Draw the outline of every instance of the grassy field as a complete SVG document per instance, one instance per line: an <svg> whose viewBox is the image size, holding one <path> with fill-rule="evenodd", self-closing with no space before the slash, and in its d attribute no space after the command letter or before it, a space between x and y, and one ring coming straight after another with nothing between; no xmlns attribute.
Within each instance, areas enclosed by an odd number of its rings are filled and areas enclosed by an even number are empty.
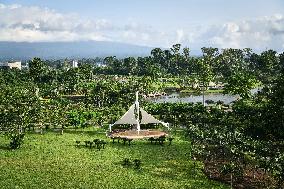
<svg viewBox="0 0 284 189"><path fill-rule="evenodd" d="M228 186L207 179L202 172L202 164L198 163L195 170L189 154L190 150L190 144L181 137L176 136L171 146L152 145L147 141L134 141L131 146L111 142L111 140L106 138L104 131L89 129L87 130L67 131L62 135L51 131L42 135L35 133L30 133L26 135L24 144L19 150L9 150L7 147L9 141L0 135L0 188L72 188L180 188L228 188ZM101 138L108 142L105 149L100 150L87 148L83 145L76 148L75 140L92 140L96 138ZM127 157L131 160L140 159L142 164L140 169L136 169L132 166L126 167L122 166L122 161Z"/></svg>

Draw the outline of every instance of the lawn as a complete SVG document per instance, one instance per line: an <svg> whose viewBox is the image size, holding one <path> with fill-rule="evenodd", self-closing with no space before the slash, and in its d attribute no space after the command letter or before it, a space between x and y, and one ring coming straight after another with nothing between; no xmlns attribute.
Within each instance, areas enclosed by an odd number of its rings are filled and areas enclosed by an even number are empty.
<svg viewBox="0 0 284 189"><path fill-rule="evenodd" d="M105 137L105 133L101 130L92 128L87 130L67 131L62 136L58 133L50 131L42 135L35 133L30 133L26 135L25 142L21 148L17 150L10 150L6 147L9 141L1 135L0 140L0 188L62 188L180 188L228 188L228 186L222 184L214 181L208 180L202 171L202 164L198 162L196 170L193 163L190 159L190 144L181 137L177 136L170 147L166 143L164 146L151 144L146 141L134 141L130 146L116 143L113 144L111 140ZM96 138L104 139L108 142L105 149L100 150L87 148L83 145L76 147L75 140L92 140ZM129 158L132 162L135 159L140 159L142 164L140 169L135 169L134 166L122 166L122 162L125 158Z"/></svg>

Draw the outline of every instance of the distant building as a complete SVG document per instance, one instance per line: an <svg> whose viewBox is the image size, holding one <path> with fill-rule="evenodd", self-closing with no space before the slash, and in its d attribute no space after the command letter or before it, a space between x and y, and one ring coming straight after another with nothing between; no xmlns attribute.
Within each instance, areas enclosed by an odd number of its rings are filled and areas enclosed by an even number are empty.
<svg viewBox="0 0 284 189"><path fill-rule="evenodd" d="M2 67L6 68L4 67L12 69L13 68L17 68L21 70L21 61L16 61L18 62L10 62L0 63L0 67L4 68Z"/></svg>
<svg viewBox="0 0 284 189"><path fill-rule="evenodd" d="M73 60L72 63L72 68L77 68L78 66L78 61L77 60Z"/></svg>
<svg viewBox="0 0 284 189"><path fill-rule="evenodd" d="M96 65L99 67L106 67L106 64L102 61L98 61L100 62L96 62Z"/></svg>
<svg viewBox="0 0 284 189"><path fill-rule="evenodd" d="M24 69L29 69L29 63L27 62L24 64L22 64L21 68Z"/></svg>

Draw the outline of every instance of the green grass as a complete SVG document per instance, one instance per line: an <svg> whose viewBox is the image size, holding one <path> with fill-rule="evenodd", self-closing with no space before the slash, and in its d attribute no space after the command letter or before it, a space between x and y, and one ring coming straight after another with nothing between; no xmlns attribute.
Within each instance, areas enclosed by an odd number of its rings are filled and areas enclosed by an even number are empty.
<svg viewBox="0 0 284 189"><path fill-rule="evenodd" d="M45 133L44 135L30 133L26 135L25 142L21 148L16 150L10 150L5 147L9 141L0 135L0 188L61 188L180 188L228 188L227 186L214 181L208 180L202 172L202 164L198 162L198 169L193 169L193 163L190 159L190 144L177 135L171 146L152 145L146 141L134 141L131 146L116 143L112 144L111 140L105 137L105 134L99 130L89 129L85 131L67 131L62 135L52 132ZM91 149L84 146L76 147L75 140L92 140L96 138L100 138L108 141L106 148L99 151L95 148ZM141 169L137 170L132 167L123 167L122 162L124 158L128 158L132 161L137 158L142 161Z"/></svg>

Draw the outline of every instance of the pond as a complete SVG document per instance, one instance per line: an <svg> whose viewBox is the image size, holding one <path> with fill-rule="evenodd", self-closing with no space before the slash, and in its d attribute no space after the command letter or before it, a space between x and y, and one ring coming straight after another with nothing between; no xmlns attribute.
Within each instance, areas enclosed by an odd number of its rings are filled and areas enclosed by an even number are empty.
<svg viewBox="0 0 284 189"><path fill-rule="evenodd" d="M174 103L178 102L191 103L203 102L203 97L202 93L201 95L188 94L178 93L174 92L176 93L172 93L166 96L162 96L153 98L150 99L151 102L158 103L162 103L167 102ZM204 96L204 100L212 100L215 102L219 101L223 101L225 105L226 104L229 104L234 101L241 97L238 95L233 95L217 93L211 93L209 94L205 94ZM251 90L251 93L254 94L260 90L262 89L260 88L256 88Z"/></svg>
<svg viewBox="0 0 284 189"><path fill-rule="evenodd" d="M191 103L203 102L203 95L194 95L178 93L173 93L166 96L157 97L155 98L151 98L150 101L155 103L172 102L170 103L183 102L188 103L193 102ZM228 104L240 97L237 95L225 95L217 93L212 93L214 94L205 94L204 97L205 101L208 100L212 100L215 102L219 101L223 101L226 104Z"/></svg>

